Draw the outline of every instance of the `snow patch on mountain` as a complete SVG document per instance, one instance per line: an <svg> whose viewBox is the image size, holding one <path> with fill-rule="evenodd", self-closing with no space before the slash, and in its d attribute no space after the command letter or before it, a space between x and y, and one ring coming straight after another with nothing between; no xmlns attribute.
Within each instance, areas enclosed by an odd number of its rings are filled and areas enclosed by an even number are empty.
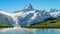
<svg viewBox="0 0 60 34"><path fill-rule="evenodd" d="M11 20L11 18L14 23L11 22L12 24L16 26L20 25L21 26L30 26L30 25L38 23L48 18L52 17L56 17L60 16L60 12L58 10L58 12L54 10L56 9L50 11L54 11L52 12L48 12L45 10L35 10L32 6L31 4L27 5L26 5L23 10L20 10L13 13L8 13L4 11L0 11L0 14L5 15L7 19L8 18L9 18L10 22ZM4 16L3 18L5 18ZM7 17L7 16L8 16L8 17Z"/></svg>

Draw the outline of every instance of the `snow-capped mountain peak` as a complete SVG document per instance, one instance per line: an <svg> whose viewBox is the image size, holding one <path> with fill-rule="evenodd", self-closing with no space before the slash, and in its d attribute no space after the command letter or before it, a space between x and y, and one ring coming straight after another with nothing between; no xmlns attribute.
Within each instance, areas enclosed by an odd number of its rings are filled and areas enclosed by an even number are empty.
<svg viewBox="0 0 60 34"><path fill-rule="evenodd" d="M29 4L25 6L22 10L16 11L13 13L23 12L32 11L36 10L31 6L33 5Z"/></svg>
<svg viewBox="0 0 60 34"><path fill-rule="evenodd" d="M25 6L23 10L31 11L34 10L34 9L31 4L29 4Z"/></svg>
<svg viewBox="0 0 60 34"><path fill-rule="evenodd" d="M41 10L36 10L31 6L33 5L29 4L25 6L23 10L19 11L15 11L17 12L10 14L12 13L3 12L5 11L0 11L1 14L8 16L9 19L11 19L16 22L14 22L16 26L17 25L19 24L21 26L27 26L28 25L29 26L33 24L38 23L46 19L51 17L51 15L47 12L44 10L39 11ZM3 17L3 18L7 18L8 17ZM11 18L9 18L9 17L10 17ZM1 18L0 17L0 19L1 19ZM12 22L11 21L11 23L12 23Z"/></svg>

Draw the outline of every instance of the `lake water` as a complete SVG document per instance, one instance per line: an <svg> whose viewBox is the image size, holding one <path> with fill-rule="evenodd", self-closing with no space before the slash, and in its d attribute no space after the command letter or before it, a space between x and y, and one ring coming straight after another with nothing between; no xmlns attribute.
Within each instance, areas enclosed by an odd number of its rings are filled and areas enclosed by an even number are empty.
<svg viewBox="0 0 60 34"><path fill-rule="evenodd" d="M0 34L60 34L60 29L37 29L31 28L33 29L26 28L22 28L16 27L18 28L8 28L0 29Z"/></svg>

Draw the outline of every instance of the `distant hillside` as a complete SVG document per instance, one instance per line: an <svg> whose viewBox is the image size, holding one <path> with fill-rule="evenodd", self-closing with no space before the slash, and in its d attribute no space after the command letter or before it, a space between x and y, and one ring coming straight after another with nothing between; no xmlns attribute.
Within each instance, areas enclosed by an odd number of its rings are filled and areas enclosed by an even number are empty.
<svg viewBox="0 0 60 34"><path fill-rule="evenodd" d="M60 18L59 17L57 18L50 18L43 20L45 21L40 22L37 24L35 24L31 26L24 26L27 28L60 28Z"/></svg>

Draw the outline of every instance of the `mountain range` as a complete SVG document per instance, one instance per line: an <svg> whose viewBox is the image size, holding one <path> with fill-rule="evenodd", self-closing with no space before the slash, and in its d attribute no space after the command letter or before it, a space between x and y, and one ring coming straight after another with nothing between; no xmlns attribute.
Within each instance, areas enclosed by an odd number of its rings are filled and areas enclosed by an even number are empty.
<svg viewBox="0 0 60 34"><path fill-rule="evenodd" d="M28 26L39 23L40 22L46 20L44 19L52 18L56 18L60 17L60 10L52 9L50 11L42 10L37 10L33 8L31 4L29 4L25 6L22 10L16 11L13 13L9 13L5 11L0 11L0 24L3 24L11 26L11 25L16 26Z"/></svg>

